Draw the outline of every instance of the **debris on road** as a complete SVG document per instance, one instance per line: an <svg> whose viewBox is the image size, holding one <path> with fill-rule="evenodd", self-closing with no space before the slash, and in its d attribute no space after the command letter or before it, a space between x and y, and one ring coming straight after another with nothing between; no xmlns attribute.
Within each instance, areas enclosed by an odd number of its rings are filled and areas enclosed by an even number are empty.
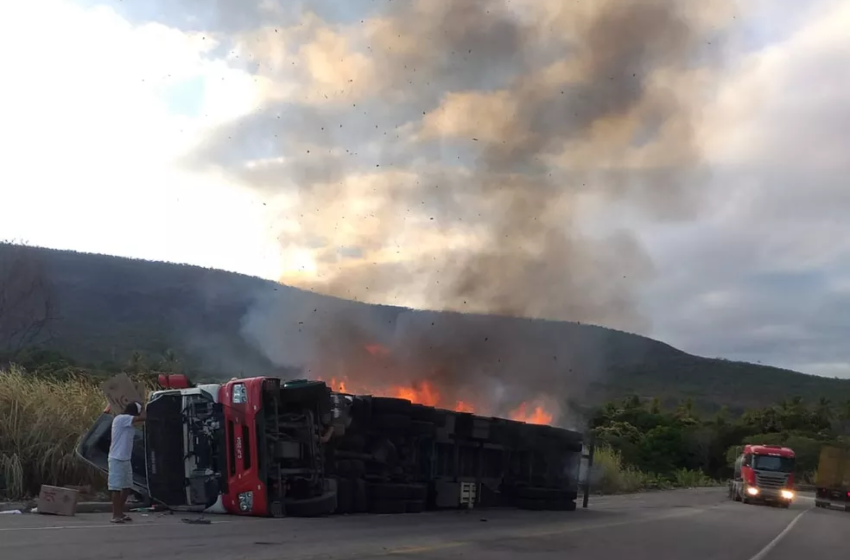
<svg viewBox="0 0 850 560"><path fill-rule="evenodd" d="M76 509L78 498L78 491L73 489L46 485L42 485L37 502L37 509L38 513L65 516L74 516L76 513Z"/></svg>
<svg viewBox="0 0 850 560"><path fill-rule="evenodd" d="M207 525L212 523L209 519L199 518L182 518L182 522L189 524L198 524Z"/></svg>

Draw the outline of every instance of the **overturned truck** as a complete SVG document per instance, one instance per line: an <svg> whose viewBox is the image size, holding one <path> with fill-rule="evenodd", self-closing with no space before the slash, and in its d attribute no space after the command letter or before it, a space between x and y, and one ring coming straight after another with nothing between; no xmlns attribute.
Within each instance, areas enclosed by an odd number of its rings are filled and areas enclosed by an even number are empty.
<svg viewBox="0 0 850 560"><path fill-rule="evenodd" d="M485 506L506 506L544 510L575 510L583 435L574 431L423 406L403 399L335 393L323 382L303 380L285 382L276 378L235 379L226 383L191 386L184 376L159 376L164 389L153 393L148 403L146 425L136 443L134 457L135 491L171 508L259 516L315 516L336 513L414 513L429 509ZM105 413L80 442L78 455L101 470L105 469L111 416Z"/></svg>

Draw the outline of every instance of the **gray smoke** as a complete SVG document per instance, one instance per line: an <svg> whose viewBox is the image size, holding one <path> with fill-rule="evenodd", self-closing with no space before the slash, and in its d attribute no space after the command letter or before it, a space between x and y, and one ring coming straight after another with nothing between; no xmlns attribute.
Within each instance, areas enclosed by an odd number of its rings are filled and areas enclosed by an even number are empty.
<svg viewBox="0 0 850 560"><path fill-rule="evenodd" d="M604 236L582 233L579 218L588 198L626 204L658 219L684 219L697 211L704 172L697 128L704 82L674 78L697 66L714 71L722 66L728 1L706 5L676 0L555 1L513 4L494 0L393 2L346 30L351 44L372 62L360 74L336 51L333 42L316 41L311 50L295 50L287 41L304 35L304 27L274 30L273 38L240 44L242 58L273 79L282 79L319 52L343 83L303 92L304 101L275 102L220 129L193 158L192 164L212 165L269 194L297 194L297 202L285 217L300 222L302 232L281 234L281 247L308 246L316 249L319 277L297 280L297 285L317 292L362 301L392 303L413 295L431 309L574 321L639 331L648 327L637 306L637 292L652 275L652 262L627 230ZM388 376L434 379L443 390L459 395L485 378L512 396L488 401L509 404L541 393L580 392L586 380L570 370L570 363L582 363L589 378L605 366L598 347L582 350L582 360L556 329L510 326L502 319L420 316L410 324L370 325L360 312L279 307L264 301L246 320L246 332L268 354L284 360L298 351L309 370L344 373L371 381ZM368 210L361 209L346 177L380 173ZM379 360L362 348L380 338L393 351ZM386 257L408 253L427 256L409 260ZM334 232L349 231L343 248ZM286 341L294 327L300 344Z"/></svg>

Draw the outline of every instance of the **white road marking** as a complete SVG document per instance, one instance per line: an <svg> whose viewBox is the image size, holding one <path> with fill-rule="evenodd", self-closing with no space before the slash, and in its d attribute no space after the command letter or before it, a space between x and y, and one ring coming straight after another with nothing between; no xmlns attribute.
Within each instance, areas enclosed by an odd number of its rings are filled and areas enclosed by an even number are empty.
<svg viewBox="0 0 850 560"><path fill-rule="evenodd" d="M177 525L173 523L153 523L131 524L111 524L87 525L58 526L38 527L27 527L5 528L0 528L0 532L35 531L59 530L76 529L92 529L112 527L159 527L171 525ZM211 524L217 524L230 523L230 521L211 521Z"/></svg>
<svg viewBox="0 0 850 560"><path fill-rule="evenodd" d="M806 509L799 514L771 541L758 553L749 560L763 560L771 550L777 546L781 541L792 529L797 523L802 516L810 510Z"/></svg>

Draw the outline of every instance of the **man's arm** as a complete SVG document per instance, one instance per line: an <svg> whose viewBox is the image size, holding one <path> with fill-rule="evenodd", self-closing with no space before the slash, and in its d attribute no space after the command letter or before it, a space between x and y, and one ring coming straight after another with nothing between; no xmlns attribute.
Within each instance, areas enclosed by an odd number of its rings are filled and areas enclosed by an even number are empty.
<svg viewBox="0 0 850 560"><path fill-rule="evenodd" d="M132 417L132 424L137 424L145 422L146 418L146 409L143 409L141 413L139 415L135 416Z"/></svg>

